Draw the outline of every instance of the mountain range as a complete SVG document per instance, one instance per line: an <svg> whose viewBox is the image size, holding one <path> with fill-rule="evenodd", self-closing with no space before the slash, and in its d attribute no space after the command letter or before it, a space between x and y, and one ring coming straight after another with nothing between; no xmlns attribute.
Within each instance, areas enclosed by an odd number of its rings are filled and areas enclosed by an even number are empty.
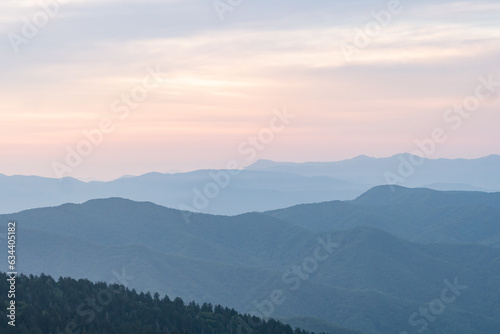
<svg viewBox="0 0 500 334"><path fill-rule="evenodd" d="M1 222L18 221L18 269L25 273L40 273L118 283L143 291L157 292L190 300L226 305L251 314L275 318L316 331L326 331L339 325L369 334L411 333L426 329L426 333L497 333L500 328L500 278L499 219L500 193L450 192L379 185L353 200L293 206L287 209L250 213L234 216L219 216L171 209L148 202L138 202L119 198L97 199L83 203L36 209L0 216ZM433 307L438 316L421 311ZM436 311L437 305L446 309Z"/></svg>
<svg viewBox="0 0 500 334"><path fill-rule="evenodd" d="M137 201L148 201L160 205L188 211L222 215L235 215L255 211L265 211L284 208L299 204L354 199L374 186L393 183L408 187L424 187L439 190L500 191L500 180L497 176L497 172L500 168L500 156L494 155L478 159L421 159L406 153L387 158L372 158L364 156L337 162L299 163L283 163L261 160L243 170L198 170L193 172L172 174L150 173L139 176L129 176L106 182L97 181L85 182L69 177L60 179L46 178L35 176L8 176L0 174L0 213L11 213L28 209L60 205L66 203L80 203L97 198L121 197ZM411 165L418 161L418 166Z"/></svg>
<svg viewBox="0 0 500 334"><path fill-rule="evenodd" d="M422 158L409 154L398 154L392 157L382 158L376 158L365 156L359 156L352 159L334 162L285 163L261 160L246 168L255 171L266 171L283 172L306 176L329 176L343 181L373 186L387 184L396 184L408 187L417 187L436 188L436 190L467 190L500 191L500 179L497 175L500 168L500 155L492 155L476 159L436 159Z"/></svg>

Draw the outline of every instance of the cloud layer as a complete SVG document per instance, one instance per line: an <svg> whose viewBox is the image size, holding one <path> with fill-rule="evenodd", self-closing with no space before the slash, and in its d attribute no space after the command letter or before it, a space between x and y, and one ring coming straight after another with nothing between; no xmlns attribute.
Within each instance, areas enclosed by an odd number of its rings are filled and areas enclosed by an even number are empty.
<svg viewBox="0 0 500 334"><path fill-rule="evenodd" d="M279 134L260 154L259 158L300 161L311 160L333 160L364 154L382 156L414 150L414 140L426 138L433 129L442 125L444 112L474 92L479 77L493 75L498 80L500 4L494 1L360 1L348 4L338 1L242 1L224 13L222 22L212 2L199 0L153 1L72 0L60 2L45 0L46 8L54 10L45 23L39 1L3 1L0 5L0 32L4 37L0 47L0 119L1 172L8 174L35 174L54 177L51 162L64 159L67 146L75 145L82 139L82 130L94 128L104 118L111 118L117 127L70 176L108 178L151 171L184 170L209 167L225 167L225 162L238 156L237 145L269 124L273 108L285 106L298 116L287 130ZM438 148L435 157L470 157L498 153L499 100L494 97L483 102L473 115ZM122 122L113 111L113 102L138 85L147 73L146 68L160 66L163 76L161 83ZM16 53L12 46L13 35L24 38ZM26 22L34 24L37 32L26 38ZM350 57L346 58L345 45L350 46Z"/></svg>

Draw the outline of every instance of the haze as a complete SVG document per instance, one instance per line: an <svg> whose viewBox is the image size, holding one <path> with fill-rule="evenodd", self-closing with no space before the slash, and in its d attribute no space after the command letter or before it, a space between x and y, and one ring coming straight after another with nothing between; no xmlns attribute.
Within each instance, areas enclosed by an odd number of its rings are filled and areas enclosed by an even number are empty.
<svg viewBox="0 0 500 334"><path fill-rule="evenodd" d="M237 160L244 166L252 163L237 151L241 144L267 127L276 110L286 109L296 117L261 150L255 158L279 161L334 161L362 154L382 157L416 150L415 141L429 138L435 128L445 128L447 139L438 145L429 158L473 158L499 153L499 102L495 94L483 100L456 130L442 120L445 112L474 94L481 77L500 81L498 68L500 4L496 1L402 1L386 26L348 58L340 47L343 43L353 44L357 29L375 20L371 13L389 9L386 1L357 1L351 4L339 1L244 1L224 13L221 20L211 1L192 0L178 1L111 0L67 1L28 42L12 47L12 33L22 36L23 18L31 19L41 9L36 1L3 1L0 5L0 31L4 38L0 46L0 172L7 174L31 174L56 178L52 163L66 159L67 147L75 147L84 137L82 131L97 128L102 119L109 118L115 126L80 164L64 175L80 178L110 179L127 174L192 170L202 168L225 168L228 161ZM113 107L122 94L129 94L148 74L148 69L159 69L163 73L156 86L122 119Z"/></svg>

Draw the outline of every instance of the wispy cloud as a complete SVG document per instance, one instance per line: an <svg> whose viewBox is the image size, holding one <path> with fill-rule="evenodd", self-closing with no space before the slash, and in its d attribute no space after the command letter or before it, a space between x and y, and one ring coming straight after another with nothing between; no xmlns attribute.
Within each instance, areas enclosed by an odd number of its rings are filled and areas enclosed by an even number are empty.
<svg viewBox="0 0 500 334"><path fill-rule="evenodd" d="M81 130L107 115L114 116L109 109L113 100L141 80L142 69L151 64L160 64L165 75L161 84L101 149L116 158L135 137L142 142L141 156L148 162L147 152L166 146L169 156L148 168L154 169L183 160L186 155L198 156L197 163L171 165L167 168L190 169L197 167L217 167L245 133L252 133L272 107L285 105L294 107L303 116L276 145L279 150L269 149L267 158L294 160L292 156L302 149L307 152L297 159L326 160L364 153L372 155L397 153L412 136L422 134L442 110L468 93L479 75L495 73L500 52L498 48L500 5L494 1L417 1L405 3L405 11L350 62L346 61L338 44L353 37L356 29L372 19L370 11L383 9L386 4L370 0L353 3L325 1L309 2L290 0L245 2L221 23L210 1L193 0L159 1L71 0L62 6L59 13L17 54L13 53L6 38L0 45L0 116L3 139L0 143L1 151L14 142L19 155L32 153L31 144L42 142L48 147L40 153L48 163L66 143L70 144ZM39 8L38 0L18 2L7 0L0 4L0 32L5 36L10 32L20 33L24 17L30 18ZM480 128L498 117L486 112L471 124L476 130L472 132L489 142L496 134L483 132ZM83 176L95 176L104 160L96 158L81 170ZM488 110L497 109L498 103L493 101L483 106ZM13 161L8 168L0 166L0 172L15 171ZM135 172L117 168L116 176ZM175 149L174 145L181 145L184 151Z"/></svg>

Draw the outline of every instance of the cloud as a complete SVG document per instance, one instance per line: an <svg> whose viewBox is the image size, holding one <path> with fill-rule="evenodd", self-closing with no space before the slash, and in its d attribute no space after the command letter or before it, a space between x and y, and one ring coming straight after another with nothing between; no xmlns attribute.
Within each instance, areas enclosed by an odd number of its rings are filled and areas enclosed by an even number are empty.
<svg viewBox="0 0 500 334"><path fill-rule="evenodd" d="M229 145L242 139L237 134L249 134L266 121L266 113L274 107L287 105L303 115L292 132L298 139L287 135L282 154L291 156L295 145L323 145L320 139L344 138L355 143L359 154L368 154L373 142L389 143L384 152L399 153L390 143L403 140L403 133L416 133L445 108L470 93L480 75L495 73L500 52L498 48L500 5L493 1L470 2L444 1L402 1L405 9L348 63L338 46L343 42L351 42L357 31L373 20L371 12L385 9L386 2L370 0L352 2L288 0L266 1L244 1L221 22L210 1L193 0L161 1L73 0L64 5L56 16L17 54L13 53L6 37L0 45L0 106L1 131L16 143L20 154L30 151L29 142L48 144L53 155L76 140L82 129L94 126L101 117L110 115L111 102L142 80L146 67L158 64L166 76L162 83L109 141L117 153L125 150L120 144L138 138L156 148L163 144L172 148L171 141L178 143L192 156L201 155L210 162L210 156L199 150L211 151L207 145L199 143L198 136L213 146L220 162ZM0 24L3 34L21 31L23 17L30 18L39 9L36 1L18 2L7 0L0 4ZM365 140L377 131L391 133L376 140ZM309 159L314 160L314 151L323 157L327 150L308 150ZM176 148L172 159L182 161L182 157Z"/></svg>

